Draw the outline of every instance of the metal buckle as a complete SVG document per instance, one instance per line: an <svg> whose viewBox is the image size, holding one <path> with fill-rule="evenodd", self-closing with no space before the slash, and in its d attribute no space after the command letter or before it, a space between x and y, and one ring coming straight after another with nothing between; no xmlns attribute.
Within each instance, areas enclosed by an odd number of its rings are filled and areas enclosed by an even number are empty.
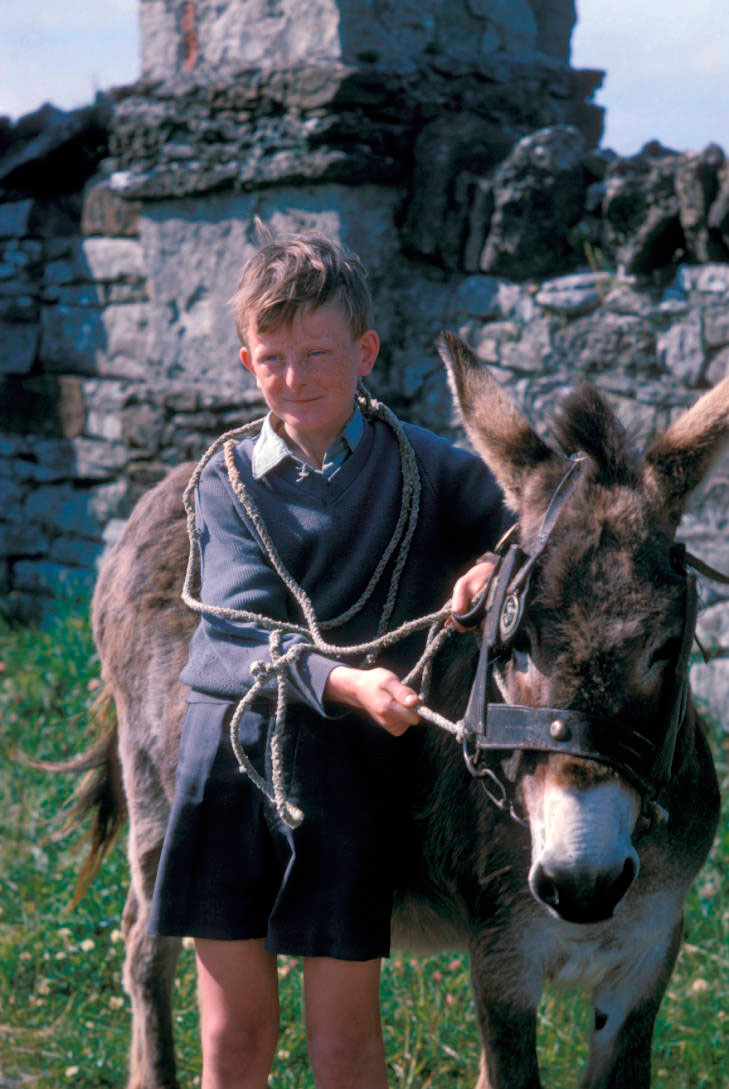
<svg viewBox="0 0 729 1089"><path fill-rule="evenodd" d="M479 767L478 764L481 750L480 750L476 740L476 734L470 731L464 732L462 747L464 761L471 776L475 778L481 778L487 774L488 770L485 766ZM474 741L474 746L472 750L469 746L470 741Z"/></svg>
<svg viewBox="0 0 729 1089"><path fill-rule="evenodd" d="M502 643L509 642L518 629L522 620L524 609L525 595L511 592L505 598L499 621L499 636Z"/></svg>

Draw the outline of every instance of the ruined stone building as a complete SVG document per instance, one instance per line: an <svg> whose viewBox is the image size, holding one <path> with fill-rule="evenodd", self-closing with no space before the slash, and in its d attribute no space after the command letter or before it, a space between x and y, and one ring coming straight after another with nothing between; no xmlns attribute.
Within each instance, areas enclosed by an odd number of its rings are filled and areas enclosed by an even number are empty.
<svg viewBox="0 0 729 1089"><path fill-rule="evenodd" d="M452 434L450 401L432 341L443 326L460 331L488 364L500 371L538 425L560 388L585 376L609 393L629 426L646 435L725 373L729 356L729 170L719 147L681 154L651 144L630 160L600 148L602 111L591 101L602 73L571 69L568 50L576 13L573 0L327 0L140 0L142 63L138 82L100 94L89 108L66 113L48 106L14 124L0 122L0 579L5 609L28 614L70 578L92 579L95 565L141 493L183 458L199 455L220 431L260 414L262 402L241 366L227 301L254 242L253 217L258 215L278 232L317 226L359 251L369 270L384 349L373 387L403 417ZM727 469L721 466L685 523L693 550L727 568ZM721 657L701 681L711 699L729 680L729 626L723 592L708 586L702 630Z"/></svg>

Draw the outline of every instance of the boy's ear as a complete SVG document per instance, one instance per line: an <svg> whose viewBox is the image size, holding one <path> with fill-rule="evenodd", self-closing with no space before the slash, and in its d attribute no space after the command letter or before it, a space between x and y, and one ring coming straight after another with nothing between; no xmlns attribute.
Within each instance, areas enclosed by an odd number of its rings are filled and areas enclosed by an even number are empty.
<svg viewBox="0 0 729 1089"><path fill-rule="evenodd" d="M245 347L240 348L240 359L243 366L252 373L254 374L252 362L249 350Z"/></svg>
<svg viewBox="0 0 729 1089"><path fill-rule="evenodd" d="M369 374L373 368L379 352L380 342L378 334L374 330L370 329L365 332L358 340L359 357L358 376L363 377Z"/></svg>

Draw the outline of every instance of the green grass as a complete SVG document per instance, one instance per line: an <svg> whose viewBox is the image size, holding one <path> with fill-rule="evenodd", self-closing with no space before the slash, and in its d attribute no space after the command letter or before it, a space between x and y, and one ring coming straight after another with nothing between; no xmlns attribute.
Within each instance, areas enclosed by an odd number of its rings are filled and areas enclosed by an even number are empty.
<svg viewBox="0 0 729 1089"><path fill-rule="evenodd" d="M73 777L45 773L12 762L15 747L38 759L60 759L84 749L94 737L86 714L96 694L98 666L82 603L66 601L58 621L44 630L11 628L0 620L0 803L3 819L0 825L0 1087L54 1089L67 1085L95 1088L124 1086L129 1034L129 1003L121 988L122 945L118 928L128 879L122 841L112 850L92 888L72 912L68 908L83 851L80 833L59 841L52 836L73 787ZM654 1047L654 1083L662 1089L727 1089L729 1076L729 820L726 808L711 858L689 898L686 941L661 1011ZM445 1089L474 1083L478 1066L477 1030L468 982L467 956L446 954L432 957L393 956L384 969L382 1004L392 1089ZM541 1006L540 1057L545 1085L553 1089L577 1085L589 1015L582 998L558 999L548 993ZM301 1020L300 975L295 960L283 957L280 964L283 1023L273 1081L280 1089L312 1089ZM181 1082L187 1088L200 1083L193 953L184 948L176 985L175 1013ZM728 747L718 736L715 748L725 797L729 794Z"/></svg>

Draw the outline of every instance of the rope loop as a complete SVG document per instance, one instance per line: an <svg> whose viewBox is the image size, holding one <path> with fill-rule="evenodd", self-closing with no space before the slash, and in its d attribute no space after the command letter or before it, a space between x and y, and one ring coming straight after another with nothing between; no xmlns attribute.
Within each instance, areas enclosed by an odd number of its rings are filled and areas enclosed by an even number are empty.
<svg viewBox="0 0 729 1089"><path fill-rule="evenodd" d="M242 481L235 460L236 443L260 431L263 417L221 435L207 450L194 469L183 496L189 544L188 557L181 600L197 614L253 624L268 633L269 661L256 660L249 666L253 684L237 704L230 725L230 740L240 770L271 801L285 825L296 829L305 815L286 797L282 750L290 685L290 671L304 653L314 651L341 662L349 658L364 659L363 666L371 667L380 653L415 632L429 628L424 653L403 681L410 685L421 682L420 699L427 700L433 660L452 630L444 626L449 613L448 603L437 612L402 624L391 632L388 628L395 608L399 586L420 514L421 481L415 452L398 418L388 407L375 399L360 381L355 399L365 418L382 420L391 428L398 443L402 477L401 506L394 531L361 596L339 616L320 621L309 596L284 565L257 506ZM229 482L274 570L299 607L304 623L298 624L241 609L234 609L202 602L192 591L200 575L200 542L195 517L194 495L205 466L222 449ZM273 729L269 732L270 783L257 772L240 741L239 726L244 714L275 676L276 680L276 705ZM341 626L360 613L370 599L393 558L389 586L373 640L353 645L342 645L329 642L322 634ZM418 714L461 738L462 727L419 705ZM283 636L297 636L297 642L283 653Z"/></svg>

